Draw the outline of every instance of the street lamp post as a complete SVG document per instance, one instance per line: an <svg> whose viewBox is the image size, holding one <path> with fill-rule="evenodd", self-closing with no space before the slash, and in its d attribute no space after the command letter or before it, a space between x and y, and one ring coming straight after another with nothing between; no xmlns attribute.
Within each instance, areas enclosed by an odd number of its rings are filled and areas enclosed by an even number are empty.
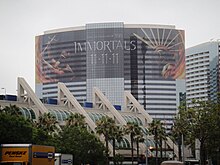
<svg viewBox="0 0 220 165"><path fill-rule="evenodd" d="M148 165L148 143L147 134L146 136L146 144L145 142L146 146L146 165Z"/></svg>
<svg viewBox="0 0 220 165"><path fill-rule="evenodd" d="M4 90L4 94L5 96L3 97L5 101L6 94L6 88L0 88Z"/></svg>
<svg viewBox="0 0 220 165"><path fill-rule="evenodd" d="M185 159L184 156L185 158L184 151L184 137L182 133L181 137L182 143L182 160L184 163Z"/></svg>
<svg viewBox="0 0 220 165"><path fill-rule="evenodd" d="M4 94L6 95L6 88L0 88L4 90Z"/></svg>

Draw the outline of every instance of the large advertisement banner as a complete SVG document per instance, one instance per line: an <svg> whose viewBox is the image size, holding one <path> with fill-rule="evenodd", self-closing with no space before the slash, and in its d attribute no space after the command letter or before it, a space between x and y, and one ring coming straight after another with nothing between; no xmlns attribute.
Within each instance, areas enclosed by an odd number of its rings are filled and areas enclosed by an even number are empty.
<svg viewBox="0 0 220 165"><path fill-rule="evenodd" d="M133 34L141 44L142 46L141 51L145 65L146 68L150 68L152 71L152 78L155 77L160 77L166 79L184 79L185 77L185 46L184 31L180 30L172 29L147 28L146 29L142 28L138 30L136 30Z"/></svg>
<svg viewBox="0 0 220 165"><path fill-rule="evenodd" d="M48 34L36 37L35 45L36 57L36 84L59 82L86 81L86 79L101 78L123 78L125 73L124 68L125 65L129 65L136 66L138 75L144 65L146 78L174 79L185 79L185 48L184 31L173 29L151 28L137 28L127 29L123 27L105 28L89 28L79 31L72 31L53 34ZM125 64L125 59L130 56L131 61ZM135 54L137 57L133 57ZM130 68L131 70L135 68Z"/></svg>
<svg viewBox="0 0 220 165"><path fill-rule="evenodd" d="M56 41L56 35L55 35L50 38L49 36L47 43L43 43L46 37L44 36L37 36L35 40L36 45L35 46L36 56L35 60L36 68L36 82L39 83L43 83L58 82L65 74L69 74L69 77L73 77L73 69L72 69L70 64L66 62L69 57L70 57L70 53L64 49L63 50L53 51L55 49L52 44Z"/></svg>
<svg viewBox="0 0 220 165"><path fill-rule="evenodd" d="M93 26L87 25L86 31L87 37L86 35L87 45L87 79L106 78L123 78L124 76L124 54L125 44L123 36L123 27L119 25L115 27L110 27L106 28L100 27L93 28Z"/></svg>
<svg viewBox="0 0 220 165"><path fill-rule="evenodd" d="M67 82L78 81L86 81L86 74L85 76L86 68L86 51L84 48L85 39L84 38L84 32L64 32L66 33L49 34L47 35L37 36L35 40L35 49L36 81L37 84L41 83Z"/></svg>

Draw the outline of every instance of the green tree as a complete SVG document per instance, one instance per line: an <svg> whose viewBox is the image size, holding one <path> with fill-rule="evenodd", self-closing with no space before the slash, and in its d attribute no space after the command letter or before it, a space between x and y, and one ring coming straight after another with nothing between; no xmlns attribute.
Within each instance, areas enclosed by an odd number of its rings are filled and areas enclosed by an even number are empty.
<svg viewBox="0 0 220 165"><path fill-rule="evenodd" d="M162 126L162 125L160 121L161 120L153 120L151 124L150 125L149 132L154 135L155 144L156 154L156 165L158 165L158 146L160 138L160 134L162 131L161 132Z"/></svg>
<svg viewBox="0 0 220 165"><path fill-rule="evenodd" d="M73 113L75 114L72 114L67 118L66 123L68 125L76 126L81 127L86 127L85 116L82 115L78 113Z"/></svg>
<svg viewBox="0 0 220 165"><path fill-rule="evenodd" d="M110 139L112 140L113 150L113 156L114 164L116 164L116 163L115 159L116 160L119 158L121 158L120 155L119 156L118 154L116 159L115 149L116 151L116 142L118 142L118 143L123 139L123 135L124 135L122 127L119 126L113 123L111 128L110 132L109 136L110 134Z"/></svg>
<svg viewBox="0 0 220 165"><path fill-rule="evenodd" d="M0 142L3 143L32 143L32 136L33 130L32 123L28 120L27 120L19 113L19 109L18 107L14 105L10 105L8 108L8 106L3 109L0 114Z"/></svg>
<svg viewBox="0 0 220 165"><path fill-rule="evenodd" d="M177 116L175 117L174 124L172 128L172 133L173 139L175 139L178 145L178 156L180 161L182 161L181 147L182 143L182 137L184 134L185 138L186 141L186 134L188 131L187 132L188 128L189 130L188 125L185 124L186 115L185 113L186 109L185 104L184 106L180 106L179 108L179 112ZM195 139L188 139L187 142L188 140L187 144L190 145L191 148L194 148L195 144L195 142L194 144Z"/></svg>
<svg viewBox="0 0 220 165"><path fill-rule="evenodd" d="M108 143L111 138L112 130L114 129L115 125L115 121L111 118L107 116L103 116L100 120L97 121L96 126L97 124L96 131L97 133L101 135L102 133L104 136L105 140L105 144L106 150L105 148L106 160L106 164L108 165L109 163L108 156L109 158L109 148Z"/></svg>
<svg viewBox="0 0 220 165"><path fill-rule="evenodd" d="M10 105L5 107L2 111L3 112L4 112L11 115L20 116L22 115L21 111L18 109L20 108L15 105L11 105L10 103Z"/></svg>
<svg viewBox="0 0 220 165"><path fill-rule="evenodd" d="M124 158L123 155L119 154L116 154L114 158L114 164L117 165L123 165Z"/></svg>
<svg viewBox="0 0 220 165"><path fill-rule="evenodd" d="M161 163L163 160L163 142L166 142L167 135L166 134L166 129L163 127L162 122L158 131L159 142L160 150L160 157L161 161L160 159Z"/></svg>
<svg viewBox="0 0 220 165"><path fill-rule="evenodd" d="M128 122L126 126L125 124L124 130L126 135L127 133L130 137L131 143L131 151L132 165L133 165L134 159L134 145L133 147L135 136L138 135L139 135L141 129L138 125L137 123Z"/></svg>
<svg viewBox="0 0 220 165"><path fill-rule="evenodd" d="M141 127L138 126L134 139L135 143L136 141L137 151L137 158L139 158L139 150L140 146L139 148L139 143L143 143L144 141L144 135L142 131Z"/></svg>
<svg viewBox="0 0 220 165"><path fill-rule="evenodd" d="M43 114L39 117L39 120L36 126L38 127L36 128L40 128L47 132L50 136L51 135L56 131L59 129L57 128L56 124L58 124L58 123L55 116L54 116L50 113L45 113Z"/></svg>
<svg viewBox="0 0 220 165"><path fill-rule="evenodd" d="M74 164L86 164L88 163L93 164L97 164L101 162L102 165L104 160L105 160L104 151L105 150L104 146L100 140L93 134L89 133L86 128L77 127L72 125L70 126L64 126L63 131L60 132L58 139L58 144L57 151L63 153L70 153L74 155Z"/></svg>
<svg viewBox="0 0 220 165"><path fill-rule="evenodd" d="M209 134L207 146L208 150L207 148L208 157L212 159L215 164L220 164L220 131L220 93L218 93L218 97L217 102L214 102L216 103L211 105L213 105L212 112L212 129L209 129L210 133Z"/></svg>
<svg viewBox="0 0 220 165"><path fill-rule="evenodd" d="M181 134L175 125L175 120L174 123L172 127L171 126L171 131L169 133L169 135L168 135L173 142L174 143L173 146L173 159L174 157L174 144L177 144L178 146L178 156L180 161L181 159L181 142L180 144L181 140L180 142L181 138Z"/></svg>
<svg viewBox="0 0 220 165"><path fill-rule="evenodd" d="M60 131L58 127L58 123L56 119L52 114L48 113L44 113L44 114L40 116L38 122L33 122L34 129L33 134L33 142L34 144L45 145L56 145L55 138L54 138L59 131Z"/></svg>
<svg viewBox="0 0 220 165"><path fill-rule="evenodd" d="M175 124L176 130L181 128L181 132L184 134L184 143L189 145L194 146L195 139L198 139L200 142L200 152L201 164L204 165L206 162L207 157L211 157L213 152L218 150L220 145L218 140L220 136L219 126L220 114L219 104L215 102L209 101L196 101L194 100L191 105L187 108L183 108L179 110L179 113L175 120ZM211 149L210 148L210 147L215 147ZM206 152L209 151L210 153Z"/></svg>

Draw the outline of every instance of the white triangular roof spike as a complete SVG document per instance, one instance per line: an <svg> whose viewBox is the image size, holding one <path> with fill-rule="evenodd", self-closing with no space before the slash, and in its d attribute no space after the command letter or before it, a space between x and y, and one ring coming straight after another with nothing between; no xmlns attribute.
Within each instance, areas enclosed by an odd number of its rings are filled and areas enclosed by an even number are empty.
<svg viewBox="0 0 220 165"><path fill-rule="evenodd" d="M68 101L72 106L73 107L74 107L77 112L81 114L85 117L85 120L88 125L93 132L96 132L95 127L96 129L96 125L93 121L89 116L85 110L79 103L77 100L69 90L64 83L59 82L58 85L58 104L62 102L63 99ZM113 149L111 143L109 143L109 148L112 154ZM102 137L101 135L101 140L104 141L103 135ZM74 114L76 112L70 109Z"/></svg>
<svg viewBox="0 0 220 165"><path fill-rule="evenodd" d="M58 85L58 104L62 102L63 99L67 100L72 106L73 107L74 107L77 112L85 116L86 123L88 123L88 124L93 131L95 132L95 128L96 126L95 124L84 109L79 103L77 100L72 94L69 90L64 83L59 82ZM74 113L74 111L70 109L73 113Z"/></svg>
<svg viewBox="0 0 220 165"><path fill-rule="evenodd" d="M144 117L146 120L147 118L147 123L144 124L147 125L147 124L152 122L153 120L152 118L143 107L134 97L129 91L125 91L124 93L125 99L125 104L126 110L132 110L134 113L134 108L135 110L135 112L141 113Z"/></svg>
<svg viewBox="0 0 220 165"><path fill-rule="evenodd" d="M153 119L147 112L143 107L134 97L129 91L125 91L124 93L125 97L125 108L126 106L127 110L129 110L133 111L134 107L137 111L135 112L141 113L147 121L147 123L145 123L145 126L149 127L149 125L153 120ZM168 144L170 148L173 148L174 146L174 151L177 156L178 152L178 148L168 136L167 138L167 142L166 140L167 146ZM131 107L132 105L132 109Z"/></svg>
<svg viewBox="0 0 220 165"><path fill-rule="evenodd" d="M106 96L96 87L93 87L93 102L96 108L97 106L97 100L99 105L100 103L100 102L106 107L117 120L120 124L125 125L126 125L127 122L125 120L122 116L115 108L110 102Z"/></svg>
<svg viewBox="0 0 220 165"><path fill-rule="evenodd" d="M25 80L24 78L20 77L18 77L17 82L17 100L21 102L28 102L29 105L33 105L37 106L37 107L39 110L41 114L46 113L48 113L48 110L47 109L41 101L36 95L29 85ZM39 113L36 113L37 116L39 116Z"/></svg>

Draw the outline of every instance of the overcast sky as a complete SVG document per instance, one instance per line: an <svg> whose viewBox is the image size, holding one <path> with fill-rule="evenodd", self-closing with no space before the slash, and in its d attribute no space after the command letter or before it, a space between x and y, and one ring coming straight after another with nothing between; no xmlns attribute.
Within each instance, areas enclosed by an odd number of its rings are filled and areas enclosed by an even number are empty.
<svg viewBox="0 0 220 165"><path fill-rule="evenodd" d="M79 26L83 26L87 23L110 22L123 22L129 24L158 24L175 25L177 29L181 29L185 30L185 38L186 48L215 39L220 39L220 8L220 0L0 0L0 94L4 94L5 90L1 88L5 88L7 93L12 94L16 94L17 84L17 77L24 77L34 91L35 87L35 36L42 34L44 31L49 30L67 27Z"/></svg>

